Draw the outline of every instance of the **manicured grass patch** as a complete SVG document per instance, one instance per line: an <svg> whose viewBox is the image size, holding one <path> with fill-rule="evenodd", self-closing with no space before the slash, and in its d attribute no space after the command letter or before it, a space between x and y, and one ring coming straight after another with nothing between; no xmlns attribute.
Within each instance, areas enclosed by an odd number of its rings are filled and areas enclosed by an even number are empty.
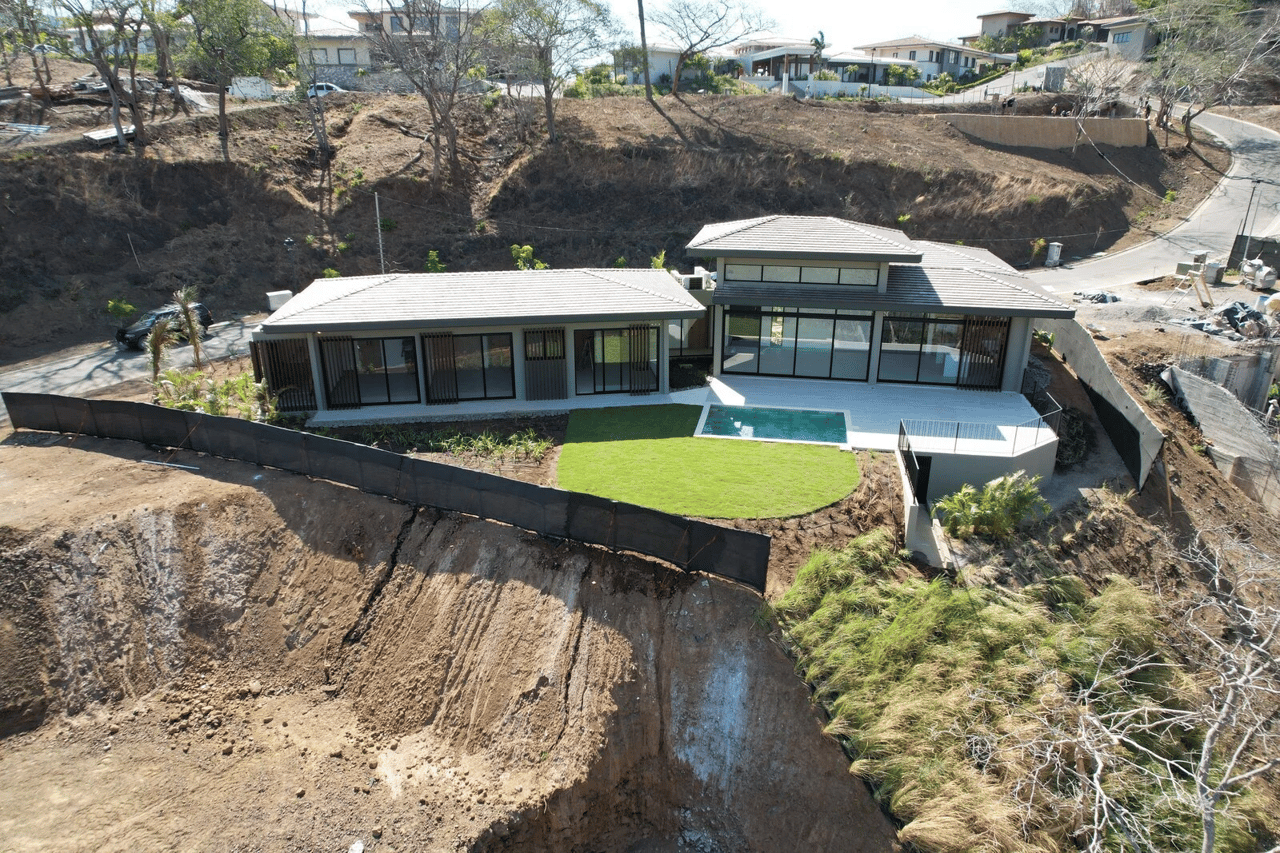
<svg viewBox="0 0 1280 853"><path fill-rule="evenodd" d="M573 411L557 469L560 487L681 514L713 518L782 517L807 513L842 499L857 486L860 476L855 456L831 446L712 439L693 437L701 411L700 406L662 405Z"/></svg>

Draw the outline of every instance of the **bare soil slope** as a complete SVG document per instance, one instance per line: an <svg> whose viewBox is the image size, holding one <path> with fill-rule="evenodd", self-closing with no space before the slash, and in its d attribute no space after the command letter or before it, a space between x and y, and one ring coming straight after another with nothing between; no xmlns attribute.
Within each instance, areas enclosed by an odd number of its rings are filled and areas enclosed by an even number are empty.
<svg viewBox="0 0 1280 853"><path fill-rule="evenodd" d="M151 145L125 153L88 147L78 133L107 122L105 107L80 102L0 108L0 118L48 123L52 130L0 155L0 224L7 249L0 258L0 364L110 335L114 324L104 311L108 299L123 299L145 310L185 284L197 285L218 316L262 310L265 290L296 289L330 269L353 275L379 271L379 229L387 270L420 271L431 250L452 270L510 268L512 243L529 243L552 266L645 265L662 250L670 265L690 266L682 248L704 223L772 213L826 214L903 228L913 236L983 245L1015 264L1029 261L1032 241L1062 239L1070 256L1122 246L1132 233L1184 215L1210 190L1227 158L1214 148L1110 151L1111 165L1090 148L1071 153L999 148L969 141L939 116L873 104L806 102L771 96L663 98L661 114L639 97L561 102L561 144L547 145L536 126L525 134L511 102L469 107L462 122L463 171L453 179L434 174L423 140L431 125L420 97L350 93L324 98L326 128L337 154L322 170L306 105L238 105L233 117L230 164L222 162L213 115L173 116L162 102L150 127ZM60 79L71 80L86 67L61 62ZM1049 103L1028 99L1020 109L1048 111ZM1171 188L1178 194L1171 204L1160 201Z"/></svg>
<svg viewBox="0 0 1280 853"><path fill-rule="evenodd" d="M158 454L139 445L22 433L0 445L0 728L9 733L0 760L7 782L0 794L0 835L23 850L227 849L254 850L344 849L358 838L371 850L781 850L803 843L817 850L890 850L894 834L834 743L825 738L787 658L753 620L760 599L747 590L598 550L549 543L500 525L422 511L325 483L189 454Z"/></svg>

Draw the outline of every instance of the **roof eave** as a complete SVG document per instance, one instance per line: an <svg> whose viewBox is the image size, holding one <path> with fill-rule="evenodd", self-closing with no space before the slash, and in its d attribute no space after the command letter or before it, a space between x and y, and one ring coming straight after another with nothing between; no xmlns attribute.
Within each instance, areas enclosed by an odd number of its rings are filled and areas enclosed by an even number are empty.
<svg viewBox="0 0 1280 853"><path fill-rule="evenodd" d="M1022 317L1052 319L1073 319L1077 311L1073 307L1036 309L998 308L986 305L942 304L935 302L912 302L896 301L869 294L848 297L843 299L832 297L829 301L852 310L934 313L940 312L1005 317ZM727 295L717 291L713 296L713 304L733 306L754 306L765 307L778 304L777 299L749 294L737 294Z"/></svg>
<svg viewBox="0 0 1280 853"><path fill-rule="evenodd" d="M265 334L298 334L309 333L332 334L350 334L360 332L411 332L423 329L473 328L502 326L513 327L539 326L574 323L659 321L674 319L695 319L704 317L706 308L674 307L659 314L652 312L603 312L586 315L523 315L500 317L466 318L414 318L388 321L364 321L302 322L264 323L258 328Z"/></svg>
<svg viewBox="0 0 1280 853"><path fill-rule="evenodd" d="M698 257L721 257L792 260L814 260L910 264L923 262L922 253L838 252L789 251L705 247L698 247L691 245L686 247L686 254Z"/></svg>

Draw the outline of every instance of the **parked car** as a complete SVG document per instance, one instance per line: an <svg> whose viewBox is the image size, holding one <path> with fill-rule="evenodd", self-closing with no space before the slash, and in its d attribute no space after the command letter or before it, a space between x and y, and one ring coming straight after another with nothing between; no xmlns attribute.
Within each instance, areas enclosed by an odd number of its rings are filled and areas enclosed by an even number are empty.
<svg viewBox="0 0 1280 853"><path fill-rule="evenodd" d="M176 330L179 338L186 339L179 325L181 310L177 305L169 304L144 314L130 326L118 329L116 339L120 344L133 349L142 349L144 340L157 322L161 319L169 320L171 327ZM201 303L193 303L193 308L198 322L202 329L202 338L213 321L209 309Z"/></svg>
<svg viewBox="0 0 1280 853"><path fill-rule="evenodd" d="M341 92L347 91L333 83L316 83L308 87L307 94L308 98L322 97L330 93Z"/></svg>

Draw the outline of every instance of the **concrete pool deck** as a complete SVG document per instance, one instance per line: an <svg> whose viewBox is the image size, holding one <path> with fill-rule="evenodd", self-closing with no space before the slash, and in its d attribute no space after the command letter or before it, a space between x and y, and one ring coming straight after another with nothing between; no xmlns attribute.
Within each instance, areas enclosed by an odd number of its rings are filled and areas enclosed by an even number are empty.
<svg viewBox="0 0 1280 853"><path fill-rule="evenodd" d="M1022 394L915 385L723 375L709 378L707 386L664 394L633 396L623 393L576 397L569 401L481 400L430 406L412 404L319 412L308 422L313 426L330 426L443 421L562 414L574 409L670 404L747 406L838 411L846 413L848 428L846 447L890 451L897 448L899 423L905 420L979 426L966 434L981 434L981 438L961 438L957 444L953 434L931 438L911 436L916 452L947 451L1006 456L1030 443L1037 444L1053 435L1047 428L1012 428L1035 420L1038 414Z"/></svg>

